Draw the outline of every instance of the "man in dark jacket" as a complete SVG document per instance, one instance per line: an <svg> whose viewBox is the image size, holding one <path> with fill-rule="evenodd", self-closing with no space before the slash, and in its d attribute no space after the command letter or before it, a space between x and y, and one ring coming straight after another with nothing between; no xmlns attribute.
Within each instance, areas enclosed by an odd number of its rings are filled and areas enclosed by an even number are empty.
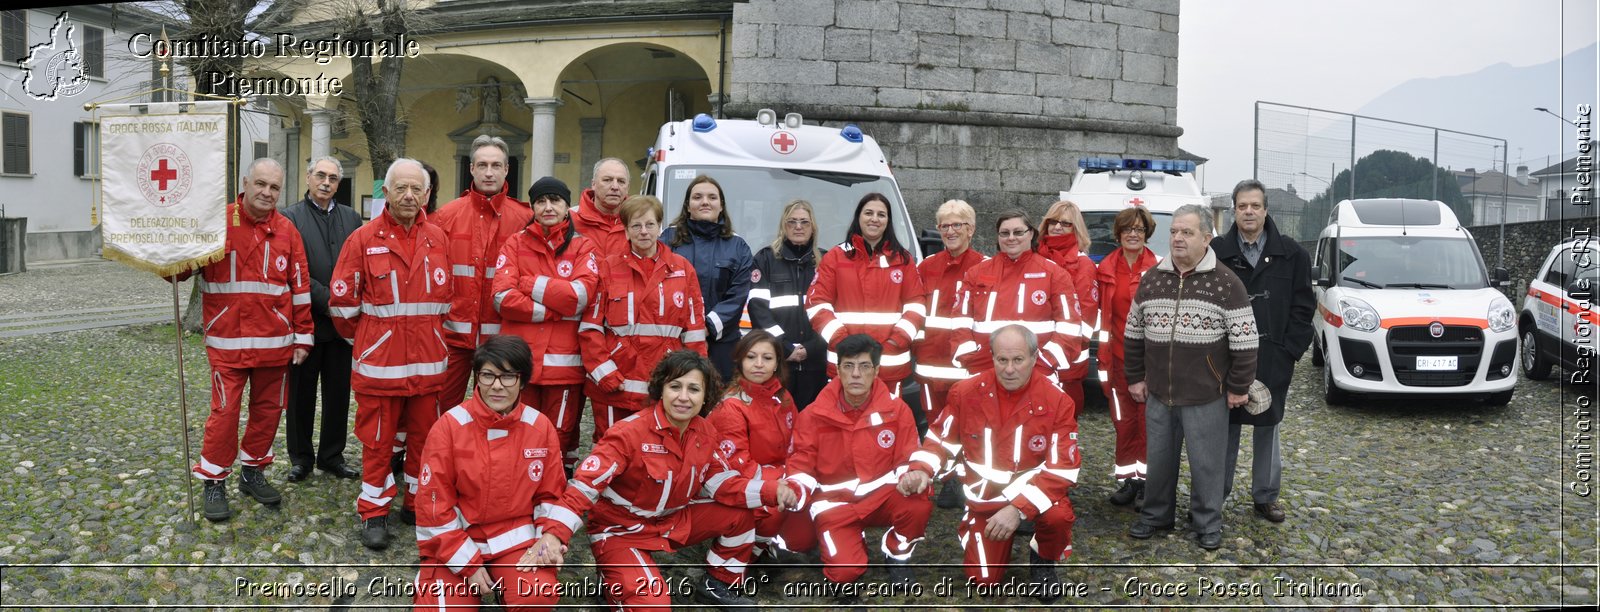
<svg viewBox="0 0 1600 612"><path fill-rule="evenodd" d="M1256 416L1242 410L1230 411L1230 419L1224 495L1231 493L1243 424L1253 425L1252 496L1255 514L1276 524L1285 520L1285 513L1278 502L1282 468L1277 427L1284 415L1286 397L1296 363L1312 341L1315 300L1310 279L1310 256L1296 241L1280 234L1268 212L1265 187L1258 180L1246 179L1233 189L1235 223L1228 233L1212 242L1218 260L1236 273L1248 290L1260 337L1257 378L1272 391L1271 409Z"/></svg>
<svg viewBox="0 0 1600 612"><path fill-rule="evenodd" d="M286 477L291 483L309 478L313 465L339 478L356 479L360 477L360 470L347 464L343 454L347 442L352 360L352 346L340 337L329 318L329 281L340 251L348 236L363 224L360 215L352 209L332 200L342 176L342 165L330 156L312 161L307 170L308 193L303 200L284 209L283 213L296 227L301 234L309 267L315 342L307 359L292 369L291 393L287 407L285 440L292 465ZM311 441L319 378L321 383L323 410L319 443L314 449Z"/></svg>

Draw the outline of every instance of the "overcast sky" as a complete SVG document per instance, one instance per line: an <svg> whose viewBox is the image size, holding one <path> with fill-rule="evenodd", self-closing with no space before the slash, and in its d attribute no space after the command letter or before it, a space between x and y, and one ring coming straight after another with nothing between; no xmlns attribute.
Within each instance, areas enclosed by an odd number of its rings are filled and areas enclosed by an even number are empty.
<svg viewBox="0 0 1600 612"><path fill-rule="evenodd" d="M1204 188L1209 192L1228 191L1236 181L1251 176L1254 101L1261 100L1351 112L1390 89L1413 78L1467 74L1501 62L1521 67L1547 62L1597 41L1596 0L1348 0L1312 3L1271 0L1181 0L1178 124L1186 131L1178 143L1188 151L1211 159L1204 167Z"/></svg>

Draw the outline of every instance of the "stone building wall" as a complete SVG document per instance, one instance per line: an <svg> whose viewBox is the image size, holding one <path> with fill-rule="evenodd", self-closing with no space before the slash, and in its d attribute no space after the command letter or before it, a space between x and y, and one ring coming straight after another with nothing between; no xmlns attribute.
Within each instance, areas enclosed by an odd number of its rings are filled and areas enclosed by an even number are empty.
<svg viewBox="0 0 1600 612"><path fill-rule="evenodd" d="M965 198L980 211L980 227L989 228L997 212L1016 205L1039 215L1069 184L1079 156L1176 156L1176 98L1179 2L1175 0L1117 0L1111 3L1068 0L754 0L734 6L727 116L751 118L759 107L804 114L808 121L837 126L855 122L884 147L919 227L931 227L933 210L946 198Z"/></svg>

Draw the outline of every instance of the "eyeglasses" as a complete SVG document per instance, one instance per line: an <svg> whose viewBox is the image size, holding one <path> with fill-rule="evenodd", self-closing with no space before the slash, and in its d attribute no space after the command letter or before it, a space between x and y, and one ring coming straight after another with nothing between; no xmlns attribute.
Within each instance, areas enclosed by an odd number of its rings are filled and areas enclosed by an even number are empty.
<svg viewBox="0 0 1600 612"><path fill-rule="evenodd" d="M811 226L811 221L807 219L788 219L784 222L787 226L797 228L805 228Z"/></svg>
<svg viewBox="0 0 1600 612"><path fill-rule="evenodd" d="M1130 234L1128 233L1138 234L1142 235L1146 233L1147 229L1141 226L1135 227L1129 227L1124 229L1119 233L1124 234Z"/></svg>
<svg viewBox="0 0 1600 612"><path fill-rule="evenodd" d="M413 195L422 196L427 192L427 188L421 186L411 185L390 185L385 187L387 190L396 195Z"/></svg>
<svg viewBox="0 0 1600 612"><path fill-rule="evenodd" d="M312 175L314 182L318 183L331 181L336 182L342 180L339 174L330 174L319 170Z"/></svg>
<svg viewBox="0 0 1600 612"><path fill-rule="evenodd" d="M504 387L508 388L517 385L520 379L520 374L514 373L502 373L498 374L487 371L479 371L477 375L477 381L479 385L487 387L492 386L496 380Z"/></svg>
<svg viewBox="0 0 1600 612"><path fill-rule="evenodd" d="M1046 221L1044 224L1046 230L1053 228L1055 226L1060 226L1068 228L1074 228L1074 223L1070 221L1067 221L1051 219Z"/></svg>
<svg viewBox="0 0 1600 612"><path fill-rule="evenodd" d="M948 223L940 224L936 227L940 232L959 231L963 230L972 225L970 223L960 222Z"/></svg>
<svg viewBox="0 0 1600 612"><path fill-rule="evenodd" d="M1031 229L1022 229L1024 230L1006 231L998 231L998 237L1003 239L1016 237L1019 238L1027 237L1032 231Z"/></svg>
<svg viewBox="0 0 1600 612"><path fill-rule="evenodd" d="M850 373L868 373L879 367L871 362L845 362L838 365L838 371Z"/></svg>
<svg viewBox="0 0 1600 612"><path fill-rule="evenodd" d="M645 223L634 223L627 226L627 231L631 232L642 231L657 231L660 227L660 222L652 221Z"/></svg>

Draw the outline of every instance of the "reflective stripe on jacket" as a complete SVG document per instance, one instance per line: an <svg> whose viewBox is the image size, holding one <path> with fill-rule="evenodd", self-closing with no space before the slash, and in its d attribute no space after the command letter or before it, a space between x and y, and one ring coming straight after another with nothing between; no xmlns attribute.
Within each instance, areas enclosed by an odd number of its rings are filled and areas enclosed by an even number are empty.
<svg viewBox="0 0 1600 612"><path fill-rule="evenodd" d="M288 365L296 348L310 349L314 341L308 266L300 234L288 219L274 209L259 223L243 211L244 202L242 198L226 207L227 225L223 258L201 268L198 283L204 297L202 301L202 320L208 359L211 364L239 368ZM177 279L185 279L193 273L183 273Z"/></svg>
<svg viewBox="0 0 1600 612"><path fill-rule="evenodd" d="M352 389L360 393L385 396L413 396L434 392L444 383L447 349L441 325L451 307L452 285L443 231L431 223L425 212L419 212L413 226L407 231L386 212L353 232L342 250L330 284L330 308L337 331L354 346Z"/></svg>
<svg viewBox="0 0 1600 612"><path fill-rule="evenodd" d="M573 235L566 249L556 254L565 238L566 223L550 228L555 238L549 238L543 227L535 223L507 240L497 261L493 295L494 305L501 318L501 333L522 337L532 350L533 366L531 384L548 385L569 385L583 382L584 370L578 336L579 319L591 304L598 289L599 268L593 242L580 235Z"/></svg>
<svg viewBox="0 0 1600 612"><path fill-rule="evenodd" d="M493 304L493 277L500 250L507 238L525 228L532 219L532 211L529 205L510 196L504 187L499 194L489 197L469 188L462 196L440 207L432 220L447 236L446 245L454 287L451 309L444 322L445 338L451 348L474 349L487 337L500 334L500 317Z"/></svg>

